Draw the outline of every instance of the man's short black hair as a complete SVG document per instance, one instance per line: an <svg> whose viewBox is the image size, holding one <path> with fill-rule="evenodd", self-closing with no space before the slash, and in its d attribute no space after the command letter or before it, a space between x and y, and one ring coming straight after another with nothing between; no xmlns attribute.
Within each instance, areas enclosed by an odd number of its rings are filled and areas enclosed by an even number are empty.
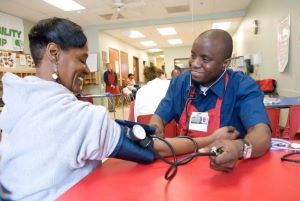
<svg viewBox="0 0 300 201"><path fill-rule="evenodd" d="M130 76L134 76L134 74L130 73L128 74L128 78L130 78Z"/></svg>
<svg viewBox="0 0 300 201"><path fill-rule="evenodd" d="M29 39L29 43L31 54L36 66L39 65L46 47L51 41L56 44L63 50L67 50L70 48L82 48L87 43L87 39L83 32L81 27L75 23L67 19L59 18L53 17L55 18L50 18L39 21L30 31L29 36L28 34Z"/></svg>

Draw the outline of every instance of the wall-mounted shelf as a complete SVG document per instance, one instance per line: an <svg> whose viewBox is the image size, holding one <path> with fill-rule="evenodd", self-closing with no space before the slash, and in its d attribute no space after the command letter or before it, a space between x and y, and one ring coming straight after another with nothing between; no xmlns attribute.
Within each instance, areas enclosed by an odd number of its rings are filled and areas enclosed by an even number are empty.
<svg viewBox="0 0 300 201"><path fill-rule="evenodd" d="M34 68L6 68L0 67L0 89L2 89L2 77L4 73L9 72L10 72L19 76L19 77L23 77L31 75L35 75L36 73L36 69Z"/></svg>
<svg viewBox="0 0 300 201"><path fill-rule="evenodd" d="M98 85L99 83L99 75L97 71L95 72L91 72L87 75L84 77L84 85Z"/></svg>
<svg viewBox="0 0 300 201"><path fill-rule="evenodd" d="M36 73L36 69L34 68L6 68L0 67L0 89L2 89L2 77L4 73L9 72L13 73L19 76L19 77L23 77L31 75L35 75ZM99 76L98 72L90 72L89 74L85 76L84 81L84 85L98 85L99 83Z"/></svg>

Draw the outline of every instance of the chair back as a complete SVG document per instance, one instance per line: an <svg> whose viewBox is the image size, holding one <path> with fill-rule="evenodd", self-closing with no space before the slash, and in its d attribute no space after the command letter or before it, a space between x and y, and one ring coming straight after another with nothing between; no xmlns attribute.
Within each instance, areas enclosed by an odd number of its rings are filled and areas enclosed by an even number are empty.
<svg viewBox="0 0 300 201"><path fill-rule="evenodd" d="M177 125L175 121L176 120L173 120L167 124L164 129L164 137L170 138L173 137L177 136ZM141 115L137 117L137 122L147 124L151 121L150 120L153 115L154 114L150 114L148 115Z"/></svg>
<svg viewBox="0 0 300 201"><path fill-rule="evenodd" d="M274 95L277 94L276 89L277 87L276 80L272 79L264 79L262 80L257 80L257 82L259 86L264 93L265 94L270 94Z"/></svg>
<svg viewBox="0 0 300 201"><path fill-rule="evenodd" d="M280 130L280 124L279 126L280 118L280 108L275 108L269 107L271 108L266 108L267 114L269 118L272 131L272 137L278 138L281 137Z"/></svg>
<svg viewBox="0 0 300 201"><path fill-rule="evenodd" d="M134 106L135 102L133 101L131 101L129 107L129 113L128 120L131 121L135 121L134 112Z"/></svg>
<svg viewBox="0 0 300 201"><path fill-rule="evenodd" d="M288 112L288 117L283 133L282 137L290 140L294 140L297 132L298 131L300 130L300 105L296 105L294 106L290 106L289 113Z"/></svg>

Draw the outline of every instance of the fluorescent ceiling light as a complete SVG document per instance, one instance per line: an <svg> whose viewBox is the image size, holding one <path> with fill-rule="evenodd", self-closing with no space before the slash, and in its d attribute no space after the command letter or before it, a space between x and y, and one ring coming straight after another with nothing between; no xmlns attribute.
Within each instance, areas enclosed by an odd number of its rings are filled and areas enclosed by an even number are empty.
<svg viewBox="0 0 300 201"><path fill-rule="evenodd" d="M72 0L42 0L48 3L65 11L73 11L85 9L86 8Z"/></svg>
<svg viewBox="0 0 300 201"><path fill-rule="evenodd" d="M169 39L168 42L169 44L174 45L182 44L182 40L180 39Z"/></svg>
<svg viewBox="0 0 300 201"><path fill-rule="evenodd" d="M166 56L164 55L160 55L157 57L163 58Z"/></svg>
<svg viewBox="0 0 300 201"><path fill-rule="evenodd" d="M219 23L213 23L212 27L213 29L217 29L228 30L231 24L231 22L223 22Z"/></svg>
<svg viewBox="0 0 300 201"><path fill-rule="evenodd" d="M140 42L141 44L147 47L156 46L157 44L155 42L151 41L144 41Z"/></svg>
<svg viewBox="0 0 300 201"><path fill-rule="evenodd" d="M161 52L162 50L163 49L153 48L152 49L148 49L148 52Z"/></svg>
<svg viewBox="0 0 300 201"><path fill-rule="evenodd" d="M177 34L176 30L172 27L168 27L164 28L157 28L157 30L160 34L164 36L165 35L176 35Z"/></svg>
<svg viewBox="0 0 300 201"><path fill-rule="evenodd" d="M130 31L128 31L124 32L125 35L130 38L141 38L145 37L141 32L134 30Z"/></svg>

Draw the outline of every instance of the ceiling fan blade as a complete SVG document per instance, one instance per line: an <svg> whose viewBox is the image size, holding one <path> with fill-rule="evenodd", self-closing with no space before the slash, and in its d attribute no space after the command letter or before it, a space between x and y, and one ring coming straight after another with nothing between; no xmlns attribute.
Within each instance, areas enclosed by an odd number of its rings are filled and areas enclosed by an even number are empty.
<svg viewBox="0 0 300 201"><path fill-rule="evenodd" d="M119 13L117 12L113 12L113 14L111 18L111 20L113 20L118 19Z"/></svg>

